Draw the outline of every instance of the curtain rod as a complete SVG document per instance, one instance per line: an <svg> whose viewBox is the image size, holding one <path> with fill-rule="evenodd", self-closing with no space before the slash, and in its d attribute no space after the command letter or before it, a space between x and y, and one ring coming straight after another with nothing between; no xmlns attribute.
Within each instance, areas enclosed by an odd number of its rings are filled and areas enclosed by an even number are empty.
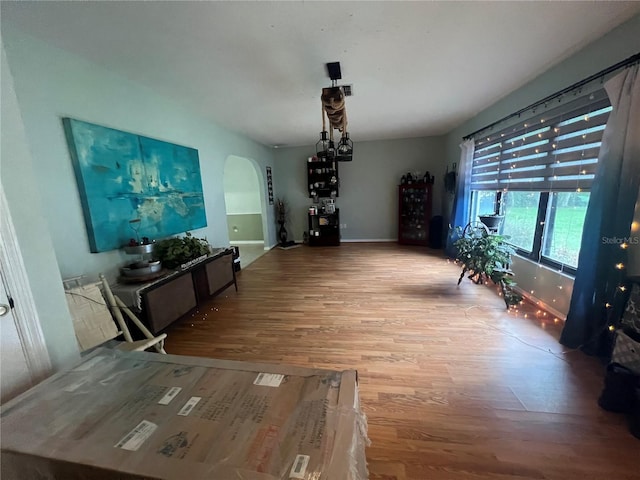
<svg viewBox="0 0 640 480"><path fill-rule="evenodd" d="M514 117L518 116L527 111L549 102L561 96L585 85L597 79L615 71L621 69L639 61L640 61L640 52L630 57L588 77L567 87L536 102L490 124L463 137L464 141L472 138L479 133L484 131Z"/></svg>

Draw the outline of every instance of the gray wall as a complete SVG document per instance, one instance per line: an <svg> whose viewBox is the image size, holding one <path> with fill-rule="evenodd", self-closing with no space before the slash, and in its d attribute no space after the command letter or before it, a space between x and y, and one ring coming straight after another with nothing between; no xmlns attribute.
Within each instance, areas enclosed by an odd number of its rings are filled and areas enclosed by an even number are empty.
<svg viewBox="0 0 640 480"><path fill-rule="evenodd" d="M263 241L263 233L262 214L237 214L235 215L227 215L228 229L229 238L231 243L235 241Z"/></svg>
<svg viewBox="0 0 640 480"><path fill-rule="evenodd" d="M39 186L35 177L35 171L26 140L25 129L15 93L10 68L6 61L4 45L2 45L1 86L1 144L0 182L5 195L22 255L25 270L30 282L31 291L53 369L60 369L79 358L79 354L71 319L65 298L51 239L44 216ZM23 292L11 292L16 302L20 302L23 297Z"/></svg>
<svg viewBox="0 0 640 480"><path fill-rule="evenodd" d="M397 239L398 217L398 186L402 175L408 172L429 170L435 177L433 214L441 214L441 200L445 162L444 137L435 137L359 142L356 129L350 135L354 141L354 161L339 163L340 191L336 203L340 210L340 223L347 226L341 232L343 241L380 241ZM304 147L276 149L276 164L281 174L274 175L274 184L279 196L285 197L290 206L291 224L287 228L291 237L299 241L307 228L307 211L313 200L308 198L307 177L307 158L315 153L315 145Z"/></svg>
<svg viewBox="0 0 640 480"><path fill-rule="evenodd" d="M112 278L117 275L118 267L130 260L120 250L90 254L78 191L60 118L66 116L195 148L199 153L208 227L193 232L194 236L205 237L215 246L229 246L223 185L225 159L231 155L252 159L262 170L273 161L272 150L193 115L171 100L85 60L3 25L2 33L8 60L15 80L15 88L24 123L27 140L33 158L37 187L43 199L43 212L52 241L62 277L81 275L94 279L99 271ZM276 242L274 220L270 214L268 236L272 245Z"/></svg>
<svg viewBox="0 0 640 480"><path fill-rule="evenodd" d="M486 126L512 113L639 52L640 48L640 14L631 19L569 58L538 77L525 86L507 95L501 100L481 112L475 117L446 135L446 160L449 165L459 161L459 146L463 136ZM539 266L525 259L515 258L513 268L516 275L516 280L522 289L540 300L564 314L568 311L573 284L572 278L556 271ZM451 205L448 201L444 208L448 217Z"/></svg>

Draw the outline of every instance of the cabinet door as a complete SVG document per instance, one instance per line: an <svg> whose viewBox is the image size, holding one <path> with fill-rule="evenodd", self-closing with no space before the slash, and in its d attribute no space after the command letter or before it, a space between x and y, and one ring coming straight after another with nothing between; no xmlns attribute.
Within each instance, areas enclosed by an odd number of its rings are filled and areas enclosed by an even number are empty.
<svg viewBox="0 0 640 480"><path fill-rule="evenodd" d="M205 268L207 276L209 295L214 295L224 288L231 285L234 279L233 260L231 253L220 257L206 264Z"/></svg>
<svg viewBox="0 0 640 480"><path fill-rule="evenodd" d="M399 222L398 239L399 243L421 245L427 245L429 236L429 222L431 215L431 205L430 196L431 184L417 184L413 185L401 185L399 188Z"/></svg>
<svg viewBox="0 0 640 480"><path fill-rule="evenodd" d="M196 297L191 273L185 273L170 281L142 294L144 308L149 328L155 334L169 325L183 315L187 313L197 305Z"/></svg>
<svg viewBox="0 0 640 480"><path fill-rule="evenodd" d="M332 214L323 213L316 215L309 215L309 224L310 228L309 233L309 246L340 246L339 208L336 212Z"/></svg>

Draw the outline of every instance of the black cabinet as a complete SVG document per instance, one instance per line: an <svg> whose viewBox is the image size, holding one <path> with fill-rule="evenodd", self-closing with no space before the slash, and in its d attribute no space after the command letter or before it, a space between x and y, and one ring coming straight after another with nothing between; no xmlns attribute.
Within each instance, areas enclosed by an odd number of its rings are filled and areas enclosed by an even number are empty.
<svg viewBox="0 0 640 480"><path fill-rule="evenodd" d="M402 244L427 245L429 241L429 227L432 211L432 183L414 183L414 184L399 185L399 217L398 242Z"/></svg>
<svg viewBox="0 0 640 480"><path fill-rule="evenodd" d="M340 246L340 230L339 209L335 209L335 212L331 213L323 212L315 207L311 207L308 215L309 237L309 246Z"/></svg>
<svg viewBox="0 0 640 480"><path fill-rule="evenodd" d="M339 183L338 162L334 159L321 158L314 156L308 158L307 167L307 182L309 197L314 198L326 198L339 196Z"/></svg>

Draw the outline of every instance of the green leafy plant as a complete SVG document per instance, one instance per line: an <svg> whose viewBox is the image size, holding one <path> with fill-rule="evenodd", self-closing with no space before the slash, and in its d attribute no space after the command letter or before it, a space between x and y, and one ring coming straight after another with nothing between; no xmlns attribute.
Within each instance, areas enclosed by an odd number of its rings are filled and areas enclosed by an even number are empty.
<svg viewBox="0 0 640 480"><path fill-rule="evenodd" d="M168 268L175 268L190 261L210 253L210 246L206 239L197 238L187 231L184 237L176 237L162 240L156 243L154 249L154 256L163 263L162 264Z"/></svg>
<svg viewBox="0 0 640 480"><path fill-rule="evenodd" d="M509 268L511 261L511 256L516 251L505 241L510 237L502 235L490 233L484 228L476 229L470 231L457 226L456 233L459 238L453 243L457 250L456 259L462 263L462 271L458 281L458 286L466 275L476 284L484 284L489 281L500 286L503 298L507 308L522 301L522 296L514 290L516 283L513 279L514 272Z"/></svg>

